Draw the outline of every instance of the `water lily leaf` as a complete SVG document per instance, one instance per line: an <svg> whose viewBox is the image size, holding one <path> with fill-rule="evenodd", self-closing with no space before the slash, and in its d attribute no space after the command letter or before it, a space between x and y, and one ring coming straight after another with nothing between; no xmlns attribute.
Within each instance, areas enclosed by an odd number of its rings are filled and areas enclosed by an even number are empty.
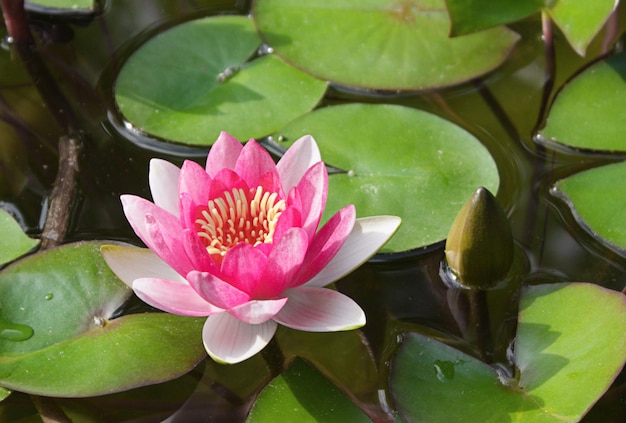
<svg viewBox="0 0 626 423"><path fill-rule="evenodd" d="M40 12L49 11L63 11L75 13L76 12L93 12L95 0L29 0L25 2L25 7L28 9L35 10Z"/></svg>
<svg viewBox="0 0 626 423"><path fill-rule="evenodd" d="M467 34L510 23L524 18L541 10L545 5L545 0L502 0L495 2L491 0L446 0L446 2L452 25L451 32L452 37Z"/></svg>
<svg viewBox="0 0 626 423"><path fill-rule="evenodd" d="M328 218L346 204L354 203L359 217L378 215L396 215L404 219L399 230L381 251L386 252L404 251L432 244L445 239L459 209L480 185L493 192L497 191L499 180L496 165L486 149L476 138L461 128L432 114L403 106L350 104L323 108L296 120L280 131L290 142L305 134L311 134L316 139L325 162L346 172L330 175L328 199L324 219Z"/></svg>
<svg viewBox="0 0 626 423"><path fill-rule="evenodd" d="M14 390L48 396L67 396L76 397L102 395L169 380L187 372L205 356L201 340L202 320L160 313L135 314L114 318L116 311L131 295L132 291L114 276L102 258L99 250L101 243L88 242L66 245L30 256L15 263L0 272L0 324L4 330L0 331L0 385Z"/></svg>
<svg viewBox="0 0 626 423"><path fill-rule="evenodd" d="M444 0L337 0L330 2L304 2L297 0L258 0L253 5L252 14L262 38L286 61L320 78L347 86L394 90L413 90L447 86L469 80L490 71L502 63L519 38L514 32L502 27L452 39L448 36L450 23Z"/></svg>
<svg viewBox="0 0 626 423"><path fill-rule="evenodd" d="M546 126L541 132L543 136L574 147L607 150L626 150L626 142L623 136L626 130L626 122L616 110L626 110L626 54L620 54L592 66L569 83L565 87L558 95L550 111Z"/></svg>
<svg viewBox="0 0 626 423"><path fill-rule="evenodd" d="M352 402L314 368L301 359L295 359L288 371L272 380L262 391L250 411L247 422L252 423L276 422L277 421L310 423L325 422L329 423L360 422L372 422L369 418Z"/></svg>
<svg viewBox="0 0 626 423"><path fill-rule="evenodd" d="M570 0L558 0L549 8L549 12L555 22L564 34L570 44L579 55L584 56L588 46L607 20L618 4L618 0L596 0L592 1Z"/></svg>
<svg viewBox="0 0 626 423"><path fill-rule="evenodd" d="M626 302L623 294L593 285L571 283L532 286L522 291L518 330L515 348L515 360L520 372L519 381L510 378L486 364L449 346L419 334L408 334L393 362L390 385L395 402L405 421L426 421L430 422L469 421L492 422L512 421L535 422L577 422L610 385L622 368L626 359ZM440 406L454 403L454 407Z"/></svg>
<svg viewBox="0 0 626 423"><path fill-rule="evenodd" d="M564 197L573 209L578 220L595 235L598 235L609 242L626 249L626 208L624 202L624 195L626 175L626 163L618 163L585 171L569 177L557 183L555 193Z"/></svg>
<svg viewBox="0 0 626 423"><path fill-rule="evenodd" d="M0 265L7 263L23 255L38 245L39 241L28 237L22 230L20 226L11 215L4 210L0 208L0 231L2 235L0 238Z"/></svg>
<svg viewBox="0 0 626 423"><path fill-rule="evenodd" d="M308 111L318 103L326 89L326 84L288 65L273 55L268 55L246 62L261 44L251 19L241 16L220 16L196 20L179 25L154 37L132 54L124 65L115 83L115 98L124 117L136 128L163 139L189 144L211 145L223 129L239 139L258 138L269 134L296 117Z"/></svg>

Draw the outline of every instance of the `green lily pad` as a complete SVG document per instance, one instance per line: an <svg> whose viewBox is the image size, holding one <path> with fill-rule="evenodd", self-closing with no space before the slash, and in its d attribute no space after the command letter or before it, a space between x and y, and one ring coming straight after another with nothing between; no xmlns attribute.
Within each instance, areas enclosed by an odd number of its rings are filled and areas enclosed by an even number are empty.
<svg viewBox="0 0 626 423"><path fill-rule="evenodd" d="M626 141L623 135L626 131L626 122L617 110L626 110L626 54L620 54L592 66L567 84L557 97L550 111L546 126L541 132L543 136L574 147L604 150L626 150Z"/></svg>
<svg viewBox="0 0 626 423"><path fill-rule="evenodd" d="M624 200L626 173L626 163L622 162L585 171L569 177L557 183L555 193L563 195L573 209L577 219L595 235L599 236L611 243L626 250L626 204Z"/></svg>
<svg viewBox="0 0 626 423"><path fill-rule="evenodd" d="M251 19L240 16L220 16L196 20L179 25L152 38L128 58L115 82L115 97L120 111L133 127L166 140L195 145L211 145L223 129L239 139L258 138L269 134L315 106L326 91L326 83L314 78L288 65L271 54L246 62L261 44Z"/></svg>
<svg viewBox="0 0 626 423"><path fill-rule="evenodd" d="M520 20L532 14L539 12L545 5L545 0L501 0L497 1L489 0L446 0L446 4L448 9L452 25L451 34L453 36L468 34Z"/></svg>
<svg viewBox="0 0 626 423"><path fill-rule="evenodd" d="M0 232L3 234L0 237L0 265L7 263L25 254L39 244L39 240L33 239L27 236L22 230L20 226L10 214L4 210L0 208Z"/></svg>
<svg viewBox="0 0 626 423"><path fill-rule="evenodd" d="M549 14L564 34L570 44L579 55L584 56L587 48L614 10L618 2L614 0L583 1L577 0L561 0L549 2L542 0L502 0L498 1L484 0L446 0L452 23L452 35L461 35L483 30L519 20L542 10Z"/></svg>
<svg viewBox="0 0 626 423"><path fill-rule="evenodd" d="M94 0L29 0L25 3L27 8L35 8L38 10L43 10L43 8L52 9L58 9L72 11L72 12L79 11L91 11L94 7Z"/></svg>
<svg viewBox="0 0 626 423"><path fill-rule="evenodd" d="M623 294L590 284L565 283L527 287L522 291L518 329L515 347L515 361L520 373L518 381L482 362L449 346L419 334L408 334L394 359L391 375L391 392L404 421L450 422L455 421L497 422L577 422L608 388L622 368L626 359L626 302ZM454 407L441 406L454 403Z"/></svg>
<svg viewBox="0 0 626 423"><path fill-rule="evenodd" d="M323 422L327 423L364 422L372 421L353 403L331 383L327 380L314 368L301 359L295 359L288 371L271 381L262 391L250 411L247 422L252 423L273 423L278 421L289 422L314 423Z"/></svg>
<svg viewBox="0 0 626 423"><path fill-rule="evenodd" d="M347 86L393 90L416 90L453 85L489 72L503 62L519 38L517 34L503 27L453 39L448 36L450 22L444 0L336 0L332 2L304 2L297 0L258 0L253 4L252 14L262 38L285 60L317 77Z"/></svg>
<svg viewBox="0 0 626 423"><path fill-rule="evenodd" d="M350 104L323 108L296 120L279 132L291 142L303 135L310 134L317 140L324 162L345 172L329 175L329 191L324 220L349 203L355 204L358 217L378 215L396 215L402 217L403 223L392 239L383 247L382 252L400 252L432 244L445 239L460 208L480 185L493 192L497 191L499 180L496 165L486 149L476 138L461 128L437 116L411 108L389 105Z"/></svg>
<svg viewBox="0 0 626 423"><path fill-rule="evenodd" d="M0 345L0 385L14 390L48 396L75 397L102 395L169 380L187 372L206 355L200 339L203 320L161 313L136 314L114 318L116 312L133 292L109 270L100 253L100 243L86 242L63 246L30 256L11 265L0 273Z"/></svg>
<svg viewBox="0 0 626 423"><path fill-rule="evenodd" d="M549 12L555 22L564 34L570 44L579 55L584 56L588 46L600 30L618 4L617 0L597 0L591 1L569 0L558 0L549 8Z"/></svg>

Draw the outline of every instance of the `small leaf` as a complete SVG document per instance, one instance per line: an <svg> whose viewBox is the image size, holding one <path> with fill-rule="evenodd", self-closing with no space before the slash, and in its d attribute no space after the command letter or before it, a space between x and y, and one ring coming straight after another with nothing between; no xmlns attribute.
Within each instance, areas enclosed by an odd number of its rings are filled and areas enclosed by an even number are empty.
<svg viewBox="0 0 626 423"><path fill-rule="evenodd" d="M622 53L592 66L569 82L558 95L550 111L546 126L541 132L543 136L573 147L606 150L626 150L626 141L623 135L626 131L626 121L617 110L626 110L626 54Z"/></svg>
<svg viewBox="0 0 626 423"><path fill-rule="evenodd" d="M519 38L517 34L503 27L452 39L448 35L450 24L444 0L370 0L366 2L351 0L337 0L330 2L303 2L299 0L259 0L253 3L252 14L262 38L286 61L321 79L352 87L392 90L415 90L447 86L460 83L484 74L499 66L506 58Z"/></svg>
<svg viewBox="0 0 626 423"><path fill-rule="evenodd" d="M435 243L445 239L459 208L479 185L496 192L499 181L496 165L486 149L476 138L461 128L434 115L411 108L389 105L350 104L323 108L296 120L279 132L291 142L303 135L310 134L317 140L324 162L345 172L330 174L328 199L324 216L324 221L345 205L351 203L355 205L359 217L382 215L395 215L402 217L402 225L381 251L386 252L404 251Z"/></svg>
<svg viewBox="0 0 626 423"><path fill-rule="evenodd" d="M314 368L301 359L296 359L287 371L270 382L262 391L253 406L246 422L253 423L295 422L304 423L312 423L323 422L327 423L364 422L372 421L352 402Z"/></svg>
<svg viewBox="0 0 626 423"><path fill-rule="evenodd" d="M520 20L532 14L539 12L545 5L545 0L501 0L497 1L489 0L446 0L447 7L449 12L452 24L451 35L456 36L467 34L506 24Z"/></svg>
<svg viewBox="0 0 626 423"><path fill-rule="evenodd" d="M585 56L586 50L588 46L600 30L617 6L619 0L596 0L592 1L570 0L558 0L549 8L549 12L555 22L564 34L570 44L579 55Z"/></svg>
<svg viewBox="0 0 626 423"><path fill-rule="evenodd" d="M419 334L408 334L394 360L391 372L390 389L403 421L426 421L431 423L463 421L476 422L578 422L610 385L620 372L626 359L626 302L623 294L593 285L572 283L531 286L522 291L518 330L515 347L515 360L520 372L519 380L447 345Z"/></svg>
<svg viewBox="0 0 626 423"><path fill-rule="evenodd" d="M87 242L67 245L32 255L13 264L0 272L0 316L2 325L11 325L12 333L0 332L0 385L14 390L48 396L75 397L102 395L169 380L187 372L206 355L200 339L203 320L160 313L135 314L114 318L116 312L132 294L131 290L114 276L100 255L100 243ZM14 334L20 330L27 335L19 337Z"/></svg>
<svg viewBox="0 0 626 423"><path fill-rule="evenodd" d="M618 163L592 169L576 174L558 182L553 192L558 195L563 196L573 210L578 221L594 235L599 236L607 241L626 250L626 209L624 201L626 174L626 163Z"/></svg>
<svg viewBox="0 0 626 423"><path fill-rule="evenodd" d="M0 232L3 234L0 237L0 265L7 263L25 254L39 244L38 240L30 238L23 232L19 224L15 221L11 215L2 209L0 209Z"/></svg>
<svg viewBox="0 0 626 423"><path fill-rule="evenodd" d="M269 134L315 106L326 91L326 84L288 65L271 54L246 62L261 44L251 19L241 16L219 16L200 19L179 25L154 37L132 54L123 67L115 83L115 97L122 114L134 127L166 140L197 145L211 145L222 130L240 139L258 138Z"/></svg>

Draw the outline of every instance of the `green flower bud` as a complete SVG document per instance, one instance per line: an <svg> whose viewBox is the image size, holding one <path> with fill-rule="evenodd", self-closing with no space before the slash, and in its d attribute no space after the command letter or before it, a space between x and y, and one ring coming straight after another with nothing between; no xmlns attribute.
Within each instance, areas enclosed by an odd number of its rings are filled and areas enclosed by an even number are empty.
<svg viewBox="0 0 626 423"><path fill-rule="evenodd" d="M468 288L479 289L486 289L492 287L499 281L505 277L511 266L513 258L513 240L511 230L505 213L493 195L485 187L479 187L460 211L453 223L446 242L445 249L446 259L450 268L457 278L458 283Z"/></svg>

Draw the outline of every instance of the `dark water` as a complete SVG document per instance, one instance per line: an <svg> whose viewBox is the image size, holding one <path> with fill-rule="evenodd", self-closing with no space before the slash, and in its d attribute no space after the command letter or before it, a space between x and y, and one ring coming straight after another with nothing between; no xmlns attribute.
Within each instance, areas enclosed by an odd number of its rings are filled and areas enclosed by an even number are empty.
<svg viewBox="0 0 626 423"><path fill-rule="evenodd" d="M497 161L502 181L498 197L509 217L516 243L516 260L509 279L490 294L497 357L501 362L515 327L516 289L520 283L587 281L620 291L626 284L626 253L591 236L576 221L569 207L549 193L554 181L584 169L624 159L626 156L580 152L536 143L532 136L541 121L539 115L544 95L545 67L540 19L530 19L512 26L523 37L504 66L481 80L434 92L399 96L364 96L331 87L323 103L334 104L352 101L401 104L432 112L466 128L483 142ZM250 6L244 1L157 1L114 0L107 3L101 15L83 22L66 23L61 20L36 17L33 23L41 44L41 53L75 107L87 140L82 153L78 203L72 219L68 241L87 239L117 239L138 243L123 215L118 195L130 192L148 198L147 172L149 159L156 156L180 164L186 157L203 161L207 150L164 144L126 128L114 108L112 83L125 58L148 37L173 25L195 17L221 13L245 14ZM374 417L384 415L387 365L402 333L407 330L430 334L474 354L470 341L473 334L464 331L458 317L468 307L464 293L447 288L441 281L442 243L401 256L376 258L337 285L365 308L369 324L362 330L371 347L370 356L361 359L379 370L358 383L347 381L350 375L337 370L338 383L345 385ZM56 144L61 132L17 62L10 60L11 51L0 50L0 174L5 182L0 188L1 205L15 214L30 234L40 235L49 193L57 168ZM191 411L175 421L202 421L208 414L216 421L241 420L250 397L268 376L262 360L258 357L227 371L209 361L179 383L191 390L202 376ZM165 401L171 391L164 387L93 399L60 401L63 406L101 422L135 418L139 421L159 421L173 412L182 400ZM603 33L593 45L586 59L575 55L561 36L556 34L557 59L554 95L566 80L599 55ZM594 422L621 421L624 415L624 400L617 391L609 392L584 421ZM0 406L0 416L20 418L34 414L34 408L27 397L14 394ZM342 344L342 334L311 334L315 342ZM336 362L320 360L319 367L332 369ZM624 393L623 375L616 383ZM620 17L623 23L626 9L621 6ZM236 378L235 387L223 381ZM281 336L290 337L289 331L282 329Z"/></svg>

